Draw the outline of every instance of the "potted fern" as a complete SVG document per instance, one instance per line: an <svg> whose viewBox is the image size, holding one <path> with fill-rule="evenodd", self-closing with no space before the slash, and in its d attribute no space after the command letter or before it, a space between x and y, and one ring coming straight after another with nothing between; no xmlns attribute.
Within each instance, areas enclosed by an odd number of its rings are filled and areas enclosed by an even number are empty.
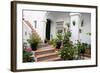
<svg viewBox="0 0 100 73"><path fill-rule="evenodd" d="M37 49L37 47L40 41L39 37L35 35L31 35L30 37L31 38L27 40L30 44L31 47L33 51L36 51Z"/></svg>

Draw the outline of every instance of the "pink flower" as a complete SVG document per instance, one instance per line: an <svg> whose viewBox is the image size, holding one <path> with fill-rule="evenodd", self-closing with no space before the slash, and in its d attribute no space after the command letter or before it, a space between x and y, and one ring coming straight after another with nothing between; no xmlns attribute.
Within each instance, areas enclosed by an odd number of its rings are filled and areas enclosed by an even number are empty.
<svg viewBox="0 0 100 73"><path fill-rule="evenodd" d="M26 48L25 50L29 52L33 51L32 50L32 48Z"/></svg>

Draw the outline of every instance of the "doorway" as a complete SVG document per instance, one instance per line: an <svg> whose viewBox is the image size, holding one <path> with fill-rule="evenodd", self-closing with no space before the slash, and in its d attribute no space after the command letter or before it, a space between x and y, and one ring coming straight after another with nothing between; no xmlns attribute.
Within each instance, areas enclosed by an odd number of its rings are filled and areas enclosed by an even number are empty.
<svg viewBox="0 0 100 73"><path fill-rule="evenodd" d="M50 34L51 24L51 20L49 19L47 19L46 26L46 40L50 40Z"/></svg>

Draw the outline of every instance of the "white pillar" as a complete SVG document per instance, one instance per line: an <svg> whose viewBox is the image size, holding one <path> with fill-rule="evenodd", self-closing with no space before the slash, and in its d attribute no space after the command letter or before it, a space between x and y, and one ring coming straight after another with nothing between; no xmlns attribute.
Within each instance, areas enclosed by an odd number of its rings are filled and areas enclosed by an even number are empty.
<svg viewBox="0 0 100 73"><path fill-rule="evenodd" d="M70 29L72 33L71 40L73 43L74 45L77 41L77 39L78 41L80 37L79 36L79 31L80 19L80 13L70 13ZM73 24L74 22L75 24L76 25Z"/></svg>

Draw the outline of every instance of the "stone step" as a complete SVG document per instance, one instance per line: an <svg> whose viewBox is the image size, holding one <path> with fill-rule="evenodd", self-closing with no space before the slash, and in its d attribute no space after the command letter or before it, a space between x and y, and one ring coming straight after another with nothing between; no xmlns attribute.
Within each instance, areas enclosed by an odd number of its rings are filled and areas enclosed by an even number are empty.
<svg viewBox="0 0 100 73"><path fill-rule="evenodd" d="M43 62L53 61L57 61L62 59L59 57L54 57L56 58L51 58L46 60L40 61ZM38 60L38 62L39 62L39 61Z"/></svg>
<svg viewBox="0 0 100 73"><path fill-rule="evenodd" d="M43 43L39 43L38 48L47 47L50 45Z"/></svg>
<svg viewBox="0 0 100 73"><path fill-rule="evenodd" d="M37 48L39 49L33 52L35 52L35 56L37 60L35 61L37 62L50 61L55 61L60 60L58 53L59 52L56 52L54 47L51 45L46 46L41 48ZM34 56L34 55L33 54L33 56Z"/></svg>
<svg viewBox="0 0 100 73"><path fill-rule="evenodd" d="M34 52L38 53L36 52L42 52L46 51L55 50L55 48L51 46L47 46L48 47L37 48L39 49Z"/></svg>
<svg viewBox="0 0 100 73"><path fill-rule="evenodd" d="M54 52L55 53L50 53L41 55L35 56L38 58L48 57L51 56L58 55L58 53Z"/></svg>
<svg viewBox="0 0 100 73"><path fill-rule="evenodd" d="M44 49L46 50L42 49L44 50L39 50L35 52L35 54L36 56L46 54L55 52L55 49L53 48L49 48L51 49Z"/></svg>
<svg viewBox="0 0 100 73"><path fill-rule="evenodd" d="M54 53L56 54L52 53L48 53L50 54L45 54L45 56L39 57L38 56L37 61L43 61L54 58L58 57L58 54Z"/></svg>

